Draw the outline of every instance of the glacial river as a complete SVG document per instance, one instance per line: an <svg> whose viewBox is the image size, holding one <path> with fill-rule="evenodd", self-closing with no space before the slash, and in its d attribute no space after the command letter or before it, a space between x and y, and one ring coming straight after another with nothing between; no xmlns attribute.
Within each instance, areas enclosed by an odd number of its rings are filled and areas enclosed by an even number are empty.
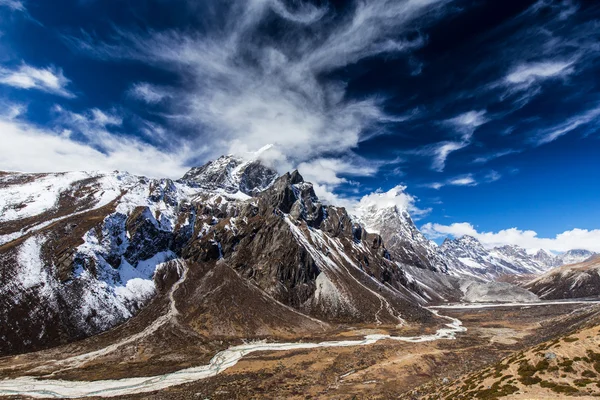
<svg viewBox="0 0 600 400"><path fill-rule="evenodd" d="M328 341L317 343L278 343L256 342L231 347L216 354L207 365L189 368L166 374L149 377L127 378L115 380L89 381L44 380L31 377L23 377L12 379L0 380L0 396L15 395L25 395L40 398L66 398L100 396L107 397L137 394L159 390L212 377L235 365L240 359L249 354L255 352L359 346L371 345L381 340L393 340L413 343L455 339L457 333L467 331L460 320L451 317L441 316L451 321L446 327L439 329L435 334L412 337L393 336L380 334L368 335L360 340Z"/></svg>
<svg viewBox="0 0 600 400"><path fill-rule="evenodd" d="M0 396L17 395L26 395L38 398L66 398L100 396L107 397L129 395L149 392L163 389L212 377L235 365L240 359L251 353L263 351L276 351L340 347L361 346L370 345L382 340L393 340L414 343L456 339L456 334L467 330L459 319L446 316L440 316L451 321L446 327L439 329L435 334L411 337L393 336L380 334L368 335L360 340L328 341L317 343L278 343L256 342L231 347L216 354L207 365L189 368L166 374L148 377L128 378L113 380L89 381L44 380L30 377L0 380ZM461 309L503 307L520 307L543 306L565 304L598 304L600 301L575 301L545 301L533 303L468 304L453 304L433 307L429 308L434 314L439 314L431 308L442 309Z"/></svg>

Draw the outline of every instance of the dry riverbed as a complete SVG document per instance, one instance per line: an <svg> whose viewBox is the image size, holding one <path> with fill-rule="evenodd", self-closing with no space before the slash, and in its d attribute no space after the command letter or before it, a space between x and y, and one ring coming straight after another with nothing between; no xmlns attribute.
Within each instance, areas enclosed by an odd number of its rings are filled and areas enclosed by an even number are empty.
<svg viewBox="0 0 600 400"><path fill-rule="evenodd" d="M245 356L234 365L215 376L176 386L172 386L153 392L113 398L142 399L174 399L311 398L329 398L333 399L358 398L420 398L418 387L454 381L461 376L493 364L516 352L568 332L570 328L589 318L598 306L577 304L482 308L476 309L441 309L440 314L460 319L468 331L458 334L457 340L441 340L415 343L385 339L366 345L254 352ZM368 334L383 333L381 328L370 329L362 327L335 335L337 340ZM73 370L69 379L86 379L85 373L80 376Z"/></svg>

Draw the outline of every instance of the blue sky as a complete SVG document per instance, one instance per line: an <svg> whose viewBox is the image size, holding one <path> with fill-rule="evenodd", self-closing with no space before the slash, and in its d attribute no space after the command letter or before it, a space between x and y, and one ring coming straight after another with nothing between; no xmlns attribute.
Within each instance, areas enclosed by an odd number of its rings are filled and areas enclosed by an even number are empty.
<svg viewBox="0 0 600 400"><path fill-rule="evenodd" d="M0 0L0 169L28 171L109 170L119 169L155 177L179 177L190 167L227 153L246 155L273 143L260 157L282 172L298 167L323 199L352 208L376 190L392 203L409 209L422 229L434 240L471 233L488 246L510 243L561 251L578 246L600 251L600 133L597 128L600 117L600 4L573 0L505 1L400 0L344 1L259 0L194 1L188 0L62 0L52 1Z"/></svg>

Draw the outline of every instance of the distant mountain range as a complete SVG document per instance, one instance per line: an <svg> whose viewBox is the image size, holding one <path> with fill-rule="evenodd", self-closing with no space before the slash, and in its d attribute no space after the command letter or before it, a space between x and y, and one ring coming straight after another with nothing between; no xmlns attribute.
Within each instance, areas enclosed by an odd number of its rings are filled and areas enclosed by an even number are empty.
<svg viewBox="0 0 600 400"><path fill-rule="evenodd" d="M457 239L446 239L440 247L439 252L447 262L449 273L490 281L503 275L524 274L540 274L554 267L581 262L591 257L595 254L586 250L572 250L556 256L544 250L540 250L533 254L529 254L525 249L515 245L508 245L487 249L476 239L470 236L464 236Z"/></svg>
<svg viewBox="0 0 600 400"><path fill-rule="evenodd" d="M50 347L106 331L154 305L153 300L174 292L174 287L182 287L188 295L178 301L178 311L190 328L181 335L194 333L203 337L252 337L316 331L329 324L341 323L402 324L408 321L426 321L436 317L421 305L450 301L533 301L538 298L528 290L493 280L505 274L540 274L552 267L583 260L594 254L578 249L558 256L542 251L532 255L515 245L486 250L476 239L467 236L437 245L419 232L407 210L364 204L351 217L344 208L323 204L298 171L281 175L258 160L224 156L187 172L180 180L152 179L124 173L75 172L46 174L0 173L0 278L4 284L0 292L0 354L10 354ZM148 319L153 325L165 322L160 319Z"/></svg>

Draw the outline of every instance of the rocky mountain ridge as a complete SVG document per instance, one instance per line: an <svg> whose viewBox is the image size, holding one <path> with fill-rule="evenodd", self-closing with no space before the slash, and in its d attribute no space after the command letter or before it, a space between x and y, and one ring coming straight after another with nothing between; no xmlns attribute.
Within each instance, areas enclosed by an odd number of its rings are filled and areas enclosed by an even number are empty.
<svg viewBox="0 0 600 400"><path fill-rule="evenodd" d="M439 252L448 265L448 273L489 281L504 275L537 275L554 268L574 262L580 262L592 257L594 253L584 250L572 250L556 256L544 250L540 250L533 254L529 254L524 248L514 245L508 245L487 249L474 237L466 235L456 239L446 239L439 248Z"/></svg>
<svg viewBox="0 0 600 400"><path fill-rule="evenodd" d="M384 240L388 251L394 259L405 264L437 272L447 272L448 266L443 257L438 251L438 246L423 235L414 223L408 211L400 209L396 206L382 207L375 205L369 205L361 208L356 219L369 232L380 234Z"/></svg>
<svg viewBox="0 0 600 400"><path fill-rule="evenodd" d="M216 168L214 162L195 170L180 181L148 179L124 173L2 174L0 178L1 219L0 230L0 272L3 282L11 282L0 289L0 317L9 323L0 326L0 342L3 354L19 353L70 342L105 331L129 319L150 304L157 294L165 291L185 274L185 287L189 295L178 307L197 335L204 337L254 337L268 332L276 336L286 332L308 332L338 323L401 324L436 319L434 315L420 307L421 290L390 257L380 236L368 232L353 222L344 209L321 204L313 189L297 171L285 174L270 183L272 171L260 163L242 162L232 157L221 157ZM209 190L211 179L219 181Z"/></svg>
<svg viewBox="0 0 600 400"><path fill-rule="evenodd" d="M4 355L34 350L98 334L127 321L179 282L189 295L179 302L180 311L197 336L231 338L308 332L341 323L388 324L420 323L437 318L420 305L450 301L496 301L511 298L535 300L529 292L511 285L489 282L502 272L523 273L532 269L521 249L509 247L489 253L474 239L467 237L438 246L421 235L408 212L397 207L366 207L358 218L351 217L344 208L323 204L310 184L296 170L281 176L258 160L224 156L201 167L191 169L181 180L143 178L126 173L77 172L50 174L1 173L0 182L0 279L9 283L0 289L0 318L9 322L0 326L0 344Z"/></svg>

